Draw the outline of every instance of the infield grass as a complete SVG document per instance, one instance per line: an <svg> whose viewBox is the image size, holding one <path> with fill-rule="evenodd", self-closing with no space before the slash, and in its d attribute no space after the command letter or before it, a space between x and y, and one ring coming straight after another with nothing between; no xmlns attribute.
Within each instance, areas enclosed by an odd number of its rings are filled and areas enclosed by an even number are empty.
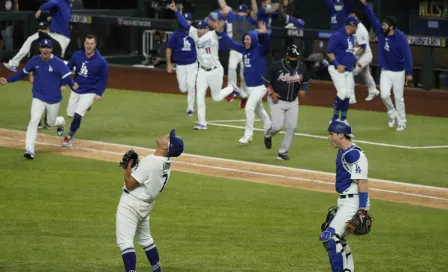
<svg viewBox="0 0 448 272"><path fill-rule="evenodd" d="M333 172L334 168L335 153L326 140L299 136L295 137L290 151L291 161L276 161L276 152L280 145L284 135L280 134L274 138L272 150L265 150L261 132L255 132L254 141L249 145L243 146L238 143L238 139L243 135L243 130L209 125L208 131L197 131L191 130L197 119L185 116L186 96L107 89L102 101L95 103L91 111L87 113L76 136L79 138L155 148L154 137L175 128L185 141L185 152L189 153L294 167ZM444 187L448 187L448 169L446 165L448 154L448 148L418 150L360 144L365 151L369 161L369 177ZM349 120L353 127L356 140L361 140L398 145L421 146L448 145L448 118L440 118L408 115L408 126L405 132L400 133L387 127L387 115L382 112L374 112L350 110ZM25 131L29 121L31 100L30 84L26 82L13 83L2 87L3 105L0 109L0 127ZM299 115L299 127L297 132L325 136L332 109L319 107L300 106ZM207 98L207 120L236 120L245 118L244 110L239 109L238 102L228 103L224 102L216 103ZM66 116L66 105L70 94L67 90L59 114ZM40 132L54 134L54 130L40 130ZM244 127L244 122L232 124ZM261 124L257 121L256 126L260 129ZM71 119L67 119L68 127Z"/></svg>
<svg viewBox="0 0 448 272"><path fill-rule="evenodd" d="M160 253L164 272L209 271L329 271L326 252L318 240L321 222L325 219L328 206L336 204L336 195L197 175L174 172L167 186L156 202L151 218L151 231ZM46 271L123 271L120 253L115 243L115 213L121 192L122 180L122 171L112 163L70 157L41 152L38 159L31 161L17 155L22 153L16 149L0 148L1 181L0 186L0 242L0 271ZM445 271L448 264L445 257L448 247L445 239L448 211L373 200L371 212L375 218L372 232L364 237L350 237L349 243L355 258L356 271ZM141 248L136 244L138 271L151 271Z"/></svg>

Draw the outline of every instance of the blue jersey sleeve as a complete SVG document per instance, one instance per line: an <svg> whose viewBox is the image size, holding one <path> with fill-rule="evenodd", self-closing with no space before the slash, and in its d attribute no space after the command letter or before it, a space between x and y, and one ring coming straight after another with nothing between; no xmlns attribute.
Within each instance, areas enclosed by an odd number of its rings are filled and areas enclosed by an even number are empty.
<svg viewBox="0 0 448 272"><path fill-rule="evenodd" d="M328 44L326 52L328 53L332 53L334 54L337 47L339 41L337 35L337 34L331 36Z"/></svg>
<svg viewBox="0 0 448 272"><path fill-rule="evenodd" d="M181 25L181 26L187 30L189 30L191 26L184 17L179 11L176 11L175 14L178 21Z"/></svg>
<svg viewBox="0 0 448 272"><path fill-rule="evenodd" d="M41 6L40 5L40 10L43 11L49 10L55 7L56 9L58 6L58 1L56 0L52 0L47 2L46 3Z"/></svg>
<svg viewBox="0 0 448 272"><path fill-rule="evenodd" d="M102 96L106 88L108 80L108 65L105 59L103 59L100 71L100 75L99 76L101 80L97 95L100 96Z"/></svg>
<svg viewBox="0 0 448 272"><path fill-rule="evenodd" d="M373 28L378 37L379 36L383 34L381 23L378 21L373 12L367 4L365 6L364 4L364 9L366 16L372 25Z"/></svg>
<svg viewBox="0 0 448 272"><path fill-rule="evenodd" d="M34 65L36 58L32 58L31 60L27 62L23 70L24 73L27 74L28 74L34 71L35 65Z"/></svg>
<svg viewBox="0 0 448 272"><path fill-rule="evenodd" d="M409 43L406 37L403 33L400 33L400 46L405 59L405 67L406 75L407 75L411 76L413 73L413 61L411 52L410 48Z"/></svg>
<svg viewBox="0 0 448 272"><path fill-rule="evenodd" d="M69 60L67 64L67 68L68 67L70 71L73 71L74 67L76 67L76 58L78 54L78 52L74 52L76 53L74 54L73 55Z"/></svg>
<svg viewBox="0 0 448 272"><path fill-rule="evenodd" d="M236 20L237 20L237 14L231 10L228 14L226 20L227 22L231 23Z"/></svg>
<svg viewBox="0 0 448 272"><path fill-rule="evenodd" d="M232 49L238 52L243 54L245 51L245 49L243 45L234 41L224 32L220 33L215 31L216 34L221 37L222 41Z"/></svg>
<svg viewBox="0 0 448 272"><path fill-rule="evenodd" d="M175 44L176 33L173 33L169 38L167 44L167 48L172 49L174 48Z"/></svg>

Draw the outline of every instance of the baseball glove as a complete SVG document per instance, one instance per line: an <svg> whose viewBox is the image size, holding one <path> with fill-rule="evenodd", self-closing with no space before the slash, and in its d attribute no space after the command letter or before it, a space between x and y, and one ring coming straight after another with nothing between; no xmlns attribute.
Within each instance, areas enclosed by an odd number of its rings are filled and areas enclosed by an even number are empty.
<svg viewBox="0 0 448 272"><path fill-rule="evenodd" d="M139 162L139 157L137 153L132 149L131 149L124 154L122 159L118 166L123 167L121 168L126 169L130 160L133 160L132 163L131 167L134 168Z"/></svg>
<svg viewBox="0 0 448 272"><path fill-rule="evenodd" d="M368 234L371 230L372 222L374 218L369 215L367 210L360 209L357 212L346 224L346 231L350 233L351 234L358 235L364 235Z"/></svg>

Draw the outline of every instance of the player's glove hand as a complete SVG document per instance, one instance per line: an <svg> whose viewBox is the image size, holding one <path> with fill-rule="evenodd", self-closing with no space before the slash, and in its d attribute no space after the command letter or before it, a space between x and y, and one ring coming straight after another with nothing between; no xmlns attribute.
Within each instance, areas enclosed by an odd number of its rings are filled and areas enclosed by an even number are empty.
<svg viewBox="0 0 448 272"><path fill-rule="evenodd" d="M360 236L358 235L365 235L369 233L371 229L372 223L372 222L374 218L369 215L367 210L361 209L359 209L356 214L352 217L352 219L347 222L345 228L348 233Z"/></svg>
<svg viewBox="0 0 448 272"><path fill-rule="evenodd" d="M137 153L132 149L131 149L123 155L122 161L118 165L124 169L126 169L130 161L132 160L132 164L131 166L132 168L136 166L139 162L139 158Z"/></svg>

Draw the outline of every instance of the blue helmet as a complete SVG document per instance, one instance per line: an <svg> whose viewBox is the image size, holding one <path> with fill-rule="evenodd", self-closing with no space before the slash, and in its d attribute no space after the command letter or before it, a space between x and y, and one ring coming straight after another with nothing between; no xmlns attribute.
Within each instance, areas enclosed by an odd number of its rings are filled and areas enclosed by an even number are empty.
<svg viewBox="0 0 448 272"><path fill-rule="evenodd" d="M350 125L344 121L336 120L331 122L328 128L328 132L337 133L343 134L348 137L352 138L356 137L352 134L352 129Z"/></svg>

